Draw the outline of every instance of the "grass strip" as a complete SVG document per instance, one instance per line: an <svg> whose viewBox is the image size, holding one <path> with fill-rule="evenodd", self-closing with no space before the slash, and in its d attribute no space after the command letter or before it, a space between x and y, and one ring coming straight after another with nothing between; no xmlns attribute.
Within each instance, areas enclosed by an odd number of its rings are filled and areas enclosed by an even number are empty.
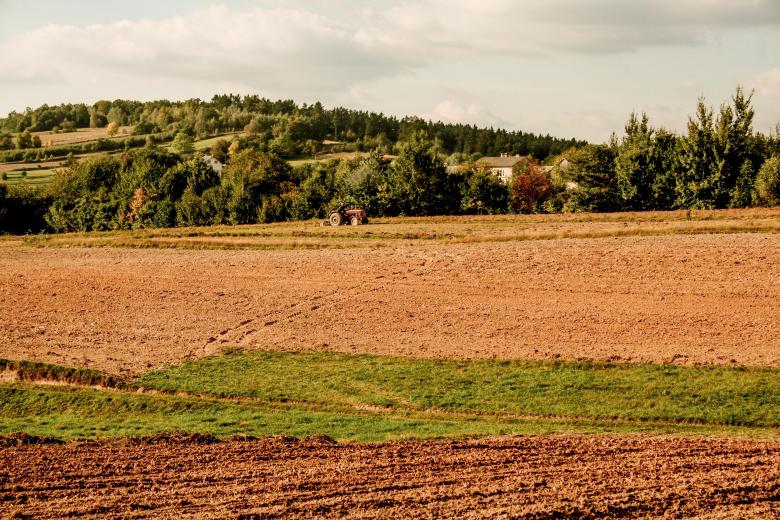
<svg viewBox="0 0 780 520"><path fill-rule="evenodd" d="M143 435L174 431L211 434L223 438L238 434L259 436L281 434L296 436L325 434L341 440L374 441L516 434L535 434L566 431L588 433L613 432L689 433L710 435L780 437L780 370L771 368L621 364L567 361L517 361L491 360L459 361L330 353L250 352L236 350L144 374L129 382L94 371L28 362L0 360L0 369L16 371L18 383L0 385L0 434L22 431L32 435L60 438ZM83 387L32 385L32 381L59 382Z"/></svg>
<svg viewBox="0 0 780 520"><path fill-rule="evenodd" d="M491 360L462 361L329 353L233 352L226 355L208 357L144 374L131 384L166 392L184 392L222 398L252 398L272 402L299 402L348 406L379 407L417 411L436 410L478 413L597 419L613 419L772 427L780 425L780 371L776 369L723 366L688 366L645 364L620 364L567 361L513 361Z"/></svg>
<svg viewBox="0 0 780 520"><path fill-rule="evenodd" d="M226 439L236 435L265 436L282 434L298 437L325 434L340 441L367 442L438 439L506 435L534 435L558 433L585 433L590 434L629 433L676 434L757 438L773 440L778 438L777 430L771 429L674 424L660 424L578 420L530 419L431 412L413 413L401 411L372 411L311 405L255 402L234 402L160 394L154 395L70 387L38 387L23 385L0 386L0 435L23 431L30 435L63 440L154 435L167 432L182 432L214 435L217 439Z"/></svg>

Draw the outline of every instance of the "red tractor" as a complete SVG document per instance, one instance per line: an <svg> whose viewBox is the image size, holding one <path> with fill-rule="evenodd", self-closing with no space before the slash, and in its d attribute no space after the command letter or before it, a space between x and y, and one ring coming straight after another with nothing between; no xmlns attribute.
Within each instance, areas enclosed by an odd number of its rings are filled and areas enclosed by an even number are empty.
<svg viewBox="0 0 780 520"><path fill-rule="evenodd" d="M332 226L338 226L344 224L357 225L368 224L368 219L366 211L363 209L345 209L344 207L340 207L329 214L328 223Z"/></svg>

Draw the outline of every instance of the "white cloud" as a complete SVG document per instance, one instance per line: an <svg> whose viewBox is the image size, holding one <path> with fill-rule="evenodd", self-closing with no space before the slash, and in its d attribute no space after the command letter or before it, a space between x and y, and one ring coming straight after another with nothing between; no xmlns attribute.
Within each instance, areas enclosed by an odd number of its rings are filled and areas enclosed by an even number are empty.
<svg viewBox="0 0 780 520"><path fill-rule="evenodd" d="M755 89L758 95L765 96L780 96L780 68L775 68L755 77L748 81L748 86Z"/></svg>
<svg viewBox="0 0 780 520"><path fill-rule="evenodd" d="M81 82L85 76L99 79L104 74L226 81L294 93L341 89L361 81L396 75L447 58L499 55L508 56L530 56L562 52L626 52L646 46L703 42L711 28L780 23L780 3L775 0L753 0L748 4L722 0L614 0L600 0L586 4L578 0L480 0L423 0L414 2L404 1L379 9L364 9L348 22L304 8L254 8L244 13L219 6L165 19L125 21L84 27L47 25L0 47L0 78L3 83Z"/></svg>
<svg viewBox="0 0 780 520"><path fill-rule="evenodd" d="M181 16L160 20L121 21L109 24L84 27L49 25L29 33L0 49L0 76L3 82L44 83L56 78L76 83L91 75L120 74L139 76L239 82L273 89L303 91L310 85L318 89L336 89L365 76L373 76L395 70L400 66L393 58L368 50L356 42L355 33L335 21L305 10L279 9L257 9L243 13L218 6Z"/></svg>
<svg viewBox="0 0 780 520"><path fill-rule="evenodd" d="M599 0L588 2L576 0L479 0L423 0L414 2L404 1L381 12L371 12L367 18L368 26L358 35L361 41L405 50L410 53L418 52L451 55L488 52L524 56L558 52L603 53L630 51L649 46L705 43L714 31L749 26L770 26L780 24L780 3L775 0L752 0L748 3L723 0Z"/></svg>
<svg viewBox="0 0 780 520"><path fill-rule="evenodd" d="M686 79L681 82L681 86L686 89L694 89L699 88L700 84L699 80L693 79Z"/></svg>

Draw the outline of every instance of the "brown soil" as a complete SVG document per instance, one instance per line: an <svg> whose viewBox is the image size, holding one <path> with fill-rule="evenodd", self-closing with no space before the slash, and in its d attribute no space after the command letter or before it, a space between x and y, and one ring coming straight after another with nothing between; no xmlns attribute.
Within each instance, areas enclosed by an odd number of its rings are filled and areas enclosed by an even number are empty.
<svg viewBox="0 0 780 520"><path fill-rule="evenodd" d="M375 517L517 517L540 518L581 517L638 517L777 518L780 501L780 445L746 441L600 437L538 437L519 439L367 445L342 445L321 441L291 442L287 439L213 444L170 442L23 446L0 449L0 516L47 518L87 516L178 518L253 515L263 518L321 516Z"/></svg>
<svg viewBox="0 0 780 520"><path fill-rule="evenodd" d="M177 250L4 248L0 289L0 357L91 367L118 373L132 373L217 352L221 347L240 345L249 348L312 349L435 357L476 358L561 358L688 363L733 363L780 367L780 234L715 235L548 240L544 241L390 247L375 249L296 251L189 251Z"/></svg>

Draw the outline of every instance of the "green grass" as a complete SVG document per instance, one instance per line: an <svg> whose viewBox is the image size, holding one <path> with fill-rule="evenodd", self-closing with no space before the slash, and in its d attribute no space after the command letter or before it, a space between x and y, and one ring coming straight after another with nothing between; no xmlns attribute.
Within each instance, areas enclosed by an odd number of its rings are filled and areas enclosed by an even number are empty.
<svg viewBox="0 0 780 520"><path fill-rule="evenodd" d="M780 426L780 371L775 369L720 366L685 366L646 364L612 364L587 362L473 361L456 361L326 353L253 352L214 356L145 374L134 383L140 386L170 392L181 391L225 398L251 398L269 401L376 406L418 411L431 409L473 413L680 422L759 426Z"/></svg>
<svg viewBox="0 0 780 520"><path fill-rule="evenodd" d="M391 410L382 412L333 406L323 407L312 405L218 400L202 398L103 391L81 388L59 387L39 387L26 384L0 386L0 434L22 431L32 435L62 439L147 435L174 431L211 434L218 438L227 438L237 434L259 436L284 434L297 437L324 434L341 441L372 442L398 440L507 435L532 435L569 432L586 433L636 433L744 436L772 439L777 435L770 429L624 422L552 419L531 419L489 415L434 412L417 413Z"/></svg>
<svg viewBox="0 0 780 520"><path fill-rule="evenodd" d="M780 431L780 369L718 366L704 367L573 362L453 361L324 353L233 352L147 373L130 382L101 378L99 373L35 364L3 365L8 369L27 367L27 381L0 385L0 433L23 431L33 435L60 438L148 435L169 431L208 433L223 438L238 434L261 436L279 434L301 436L325 434L340 440L373 441L568 432L593 433L618 432L743 436L778 439ZM31 384L35 378L85 384L99 380L118 389L99 389Z"/></svg>

